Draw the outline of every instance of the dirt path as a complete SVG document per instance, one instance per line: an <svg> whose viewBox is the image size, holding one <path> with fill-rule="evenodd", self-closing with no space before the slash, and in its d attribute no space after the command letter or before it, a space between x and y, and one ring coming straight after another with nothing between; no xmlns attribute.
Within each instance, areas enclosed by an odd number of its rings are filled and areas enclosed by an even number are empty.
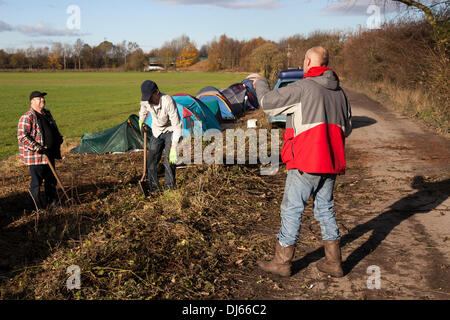
<svg viewBox="0 0 450 320"><path fill-rule="evenodd" d="M242 277L241 281L249 288L254 298L267 299L450 299L449 247L450 213L450 140L432 133L415 122L385 107L361 94L347 90L354 116L354 131L347 141L348 173L338 178L336 192L336 212L342 235L341 243L345 278L335 279L324 276L317 271L315 263L324 256L320 244L320 234L318 224L312 217L311 206L306 210L302 227L302 233L293 265L294 275L289 279L268 275L254 267L259 279L251 281ZM266 226L261 228L262 232L267 232L267 250L265 258L270 258L273 251L272 241L280 225L279 211L267 214ZM367 273L370 266L380 274L379 290L374 280L370 281L373 289L368 289L368 280L374 273Z"/></svg>

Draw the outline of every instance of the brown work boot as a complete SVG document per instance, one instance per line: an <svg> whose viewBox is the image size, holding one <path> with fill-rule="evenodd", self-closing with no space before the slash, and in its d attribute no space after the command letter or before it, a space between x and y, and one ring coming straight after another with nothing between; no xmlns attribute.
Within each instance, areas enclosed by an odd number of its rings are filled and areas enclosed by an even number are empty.
<svg viewBox="0 0 450 320"><path fill-rule="evenodd" d="M281 246L278 240L276 240L275 252L274 257L271 261L258 261L258 266L265 271L280 275L286 277L291 275L291 262L294 256L294 245L286 247Z"/></svg>
<svg viewBox="0 0 450 320"><path fill-rule="evenodd" d="M317 267L319 271L326 273L334 277L343 277L343 271L341 263L341 253L339 245L339 240L335 240L333 241L323 241L325 252L325 258L318 262Z"/></svg>

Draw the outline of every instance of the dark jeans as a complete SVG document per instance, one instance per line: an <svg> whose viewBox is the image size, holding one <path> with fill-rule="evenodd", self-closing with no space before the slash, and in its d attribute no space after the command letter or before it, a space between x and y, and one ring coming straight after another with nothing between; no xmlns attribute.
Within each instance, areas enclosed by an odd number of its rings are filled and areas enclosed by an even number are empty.
<svg viewBox="0 0 450 320"><path fill-rule="evenodd" d="M43 204L40 200L39 194L42 183L44 181L45 196L47 204L58 203L58 197L56 189L57 182L48 164L42 165L30 165L30 172L31 176L30 191L34 201L35 201L38 208L41 209L43 208ZM55 160L50 160L54 168Z"/></svg>
<svg viewBox="0 0 450 320"><path fill-rule="evenodd" d="M160 161L164 150L164 159L163 164L165 168L165 177L166 181L165 186L166 189L170 188L171 189L175 187L176 183L175 176L176 166L169 163L169 156L172 140L172 132L168 132L161 134L157 139L152 135L149 136L150 144L147 157L148 179L151 192L159 189L159 186L157 174L157 165Z"/></svg>

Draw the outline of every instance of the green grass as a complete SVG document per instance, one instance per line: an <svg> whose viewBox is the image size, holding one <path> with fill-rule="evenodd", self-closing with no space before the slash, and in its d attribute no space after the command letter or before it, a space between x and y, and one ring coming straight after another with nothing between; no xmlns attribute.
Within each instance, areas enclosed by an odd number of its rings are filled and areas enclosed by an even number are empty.
<svg viewBox="0 0 450 320"><path fill-rule="evenodd" d="M25 73L21 72L1 72L0 77L0 95L1 107L0 136L0 160L18 152L18 146L16 137L18 120L29 108L28 96L32 90L47 91L47 107L52 113L63 136L67 138L79 137L86 132L97 132L114 126L126 120L130 114L139 114L140 86L143 81L148 79L153 80L157 83L161 91L168 94L185 93L196 95L199 90L206 86L213 86L219 89L241 81L247 74L186 72L151 73L133 72L60 72L56 73L48 72Z"/></svg>

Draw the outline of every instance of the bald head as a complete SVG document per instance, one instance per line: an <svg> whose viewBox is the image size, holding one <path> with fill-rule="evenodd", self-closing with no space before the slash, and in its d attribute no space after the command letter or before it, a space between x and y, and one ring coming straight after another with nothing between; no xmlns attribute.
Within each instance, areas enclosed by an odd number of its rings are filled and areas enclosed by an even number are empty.
<svg viewBox="0 0 450 320"><path fill-rule="evenodd" d="M329 57L328 50L321 46L311 47L306 53L303 67L305 74L312 67L322 66L326 66L328 65Z"/></svg>

